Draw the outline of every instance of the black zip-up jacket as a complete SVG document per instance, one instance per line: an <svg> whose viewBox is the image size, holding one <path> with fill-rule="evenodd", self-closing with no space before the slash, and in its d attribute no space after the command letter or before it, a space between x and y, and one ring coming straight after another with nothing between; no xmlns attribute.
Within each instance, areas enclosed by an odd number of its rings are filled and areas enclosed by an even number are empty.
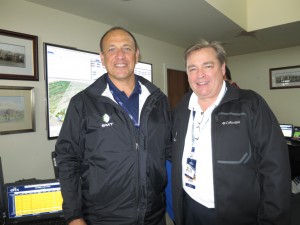
<svg viewBox="0 0 300 225"><path fill-rule="evenodd" d="M135 127L127 113L117 104L109 98L101 95L107 86L105 73L90 86L73 97L70 102L67 112L56 146L57 161L59 170L59 177L62 189L64 215L67 221L82 217L89 225L165 225L165 195L164 190L167 180L165 168L166 150L170 144L171 118L167 97L156 87L152 83L141 77L137 78L148 89L150 93L141 111L139 130Z"/></svg>
<svg viewBox="0 0 300 225"><path fill-rule="evenodd" d="M277 120L265 101L259 95L252 91L239 89L227 83L227 90L219 105L212 111L211 129L215 206L217 225L289 225L291 197L291 180L287 146ZM174 111L172 134L173 138L172 165L173 203L176 225L183 225L182 204L183 200L182 173L182 157L190 112L188 106L191 93L188 93Z"/></svg>

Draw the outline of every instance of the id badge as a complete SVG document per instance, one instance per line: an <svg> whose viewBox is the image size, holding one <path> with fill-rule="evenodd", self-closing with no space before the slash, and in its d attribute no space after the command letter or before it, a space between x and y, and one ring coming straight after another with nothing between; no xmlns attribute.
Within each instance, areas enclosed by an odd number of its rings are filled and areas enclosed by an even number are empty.
<svg viewBox="0 0 300 225"><path fill-rule="evenodd" d="M187 163L186 167L185 176L189 178L190 179L195 180L196 178L196 163L197 163L195 159L187 158Z"/></svg>

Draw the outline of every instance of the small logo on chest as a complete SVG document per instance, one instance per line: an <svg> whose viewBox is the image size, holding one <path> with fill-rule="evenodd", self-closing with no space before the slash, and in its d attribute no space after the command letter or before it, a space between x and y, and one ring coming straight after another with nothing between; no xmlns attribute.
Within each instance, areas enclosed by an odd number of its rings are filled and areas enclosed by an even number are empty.
<svg viewBox="0 0 300 225"><path fill-rule="evenodd" d="M104 114L102 117L102 121L105 123L101 124L101 127L105 128L103 127L109 127L113 126L113 123L111 122L109 122L111 118L108 114Z"/></svg>
<svg viewBox="0 0 300 225"><path fill-rule="evenodd" d="M236 125L241 123L241 121L226 121L222 122L222 125Z"/></svg>

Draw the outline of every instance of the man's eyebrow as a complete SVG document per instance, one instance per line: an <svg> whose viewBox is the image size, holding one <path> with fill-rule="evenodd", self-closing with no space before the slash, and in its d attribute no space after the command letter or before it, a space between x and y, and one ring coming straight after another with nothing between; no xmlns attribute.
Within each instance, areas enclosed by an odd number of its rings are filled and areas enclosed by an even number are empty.
<svg viewBox="0 0 300 225"><path fill-rule="evenodd" d="M194 67L196 67L196 65L192 64L187 66L188 69Z"/></svg>
<svg viewBox="0 0 300 225"><path fill-rule="evenodd" d="M125 44L121 47L128 47L132 49L135 49L135 46L131 44Z"/></svg>
<svg viewBox="0 0 300 225"><path fill-rule="evenodd" d="M110 44L106 47L110 48L111 47L115 47L115 44Z"/></svg>
<svg viewBox="0 0 300 225"><path fill-rule="evenodd" d="M133 48L135 47L130 44L125 44L120 47L129 47ZM109 43L108 48L112 47L116 47L117 45L113 43L111 44L110 45Z"/></svg>
<svg viewBox="0 0 300 225"><path fill-rule="evenodd" d="M207 61L209 62L204 62L203 65L214 64L214 62L212 61Z"/></svg>

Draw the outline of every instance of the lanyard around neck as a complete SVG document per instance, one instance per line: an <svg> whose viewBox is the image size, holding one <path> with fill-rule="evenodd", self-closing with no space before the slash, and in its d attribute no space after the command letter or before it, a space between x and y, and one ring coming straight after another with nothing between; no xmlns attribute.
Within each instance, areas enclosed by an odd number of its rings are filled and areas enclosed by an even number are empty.
<svg viewBox="0 0 300 225"><path fill-rule="evenodd" d="M197 141L199 137L197 138L195 138L195 129L199 128L200 130L200 125L203 119L204 115L203 111L202 113L201 111L201 121L198 126L199 127L195 127L195 118L196 112L193 108L192 115L192 136L191 134L192 138L192 141L191 156L192 157L195 151L195 145L196 139Z"/></svg>
<svg viewBox="0 0 300 225"><path fill-rule="evenodd" d="M140 126L139 125L138 121L137 121L127 108L125 105L118 96L116 93L115 95L113 91L111 91L113 96L117 102L127 113L133 122L136 127Z"/></svg>

